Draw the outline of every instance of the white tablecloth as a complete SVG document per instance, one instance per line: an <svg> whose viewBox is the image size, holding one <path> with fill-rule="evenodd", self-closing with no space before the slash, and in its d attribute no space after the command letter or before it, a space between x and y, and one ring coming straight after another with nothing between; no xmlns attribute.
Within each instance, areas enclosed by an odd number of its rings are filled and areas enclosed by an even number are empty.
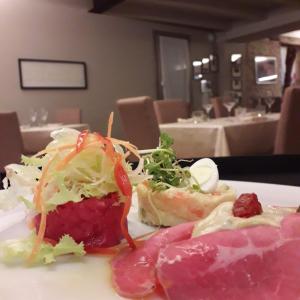
<svg viewBox="0 0 300 300"><path fill-rule="evenodd" d="M23 140L24 148L24 154L33 154L45 148L46 145L52 140L50 136L51 132L58 129L63 128L71 128L76 129L80 131L90 128L88 124L49 124L44 126L36 126L32 127L26 126L21 126L21 132Z"/></svg>
<svg viewBox="0 0 300 300"><path fill-rule="evenodd" d="M200 123L172 123L160 125L160 131L165 132L174 138L174 148L178 158L209 157L215 156L246 155L255 155L272 154L277 126L280 114L269 114L262 117L232 117L215 119Z"/></svg>

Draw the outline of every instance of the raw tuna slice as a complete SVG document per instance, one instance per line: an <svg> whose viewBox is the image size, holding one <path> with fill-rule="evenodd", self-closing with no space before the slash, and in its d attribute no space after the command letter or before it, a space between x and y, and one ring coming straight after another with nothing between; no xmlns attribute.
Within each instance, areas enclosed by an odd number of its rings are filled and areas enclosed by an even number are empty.
<svg viewBox="0 0 300 300"><path fill-rule="evenodd" d="M123 238L120 224L122 215L124 209L124 205L119 203L119 197L117 193L111 193L101 198L87 198L77 203L72 202L68 202L62 205L58 205L55 210L48 213L47 218L47 223L45 235L45 238L58 242L61 237L66 234L70 235L77 243L83 242L87 252L93 252L93 248L110 247L119 244L122 238ZM36 230L38 230L40 222L40 215L37 215L34 219Z"/></svg>
<svg viewBox="0 0 300 300"><path fill-rule="evenodd" d="M153 292L157 284L155 270L159 250L163 248L170 243L188 239L190 238L193 229L194 223L186 223L170 228L161 230L149 239L139 248L133 251L127 250L122 253L112 260L113 283L119 295L132 298L144 296Z"/></svg>
<svg viewBox="0 0 300 300"><path fill-rule="evenodd" d="M284 218L280 228L268 226L260 226L217 232L180 242L174 243L161 250L159 256L157 264L157 276L168 298L172 300L241 300L293 300L300 299L300 214L292 214Z"/></svg>

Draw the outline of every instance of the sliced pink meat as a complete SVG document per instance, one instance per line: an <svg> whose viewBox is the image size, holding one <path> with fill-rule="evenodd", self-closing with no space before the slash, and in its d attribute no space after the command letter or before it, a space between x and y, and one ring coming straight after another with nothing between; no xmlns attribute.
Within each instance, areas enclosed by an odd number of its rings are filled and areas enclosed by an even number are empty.
<svg viewBox="0 0 300 300"><path fill-rule="evenodd" d="M157 263L157 277L168 298L172 300L241 300L296 300L300 299L300 214L291 214L283 219L280 228L268 226L259 226L240 229L216 232L187 240L170 244L160 251Z"/></svg>
<svg viewBox="0 0 300 300"><path fill-rule="evenodd" d="M164 248L167 245L173 242L189 239L193 230L194 222L192 223L186 223L174 227L161 230L149 239L140 247L134 251L128 250L125 251L112 260L112 277L114 285L119 295L132 298L138 297L142 297L151 293L155 290L157 284L155 266L157 261L159 250Z"/></svg>

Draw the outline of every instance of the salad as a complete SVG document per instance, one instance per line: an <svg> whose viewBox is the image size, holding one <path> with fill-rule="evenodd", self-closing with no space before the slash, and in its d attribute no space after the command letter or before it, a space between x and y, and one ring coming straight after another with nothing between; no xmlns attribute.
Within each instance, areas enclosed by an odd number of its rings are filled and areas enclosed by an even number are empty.
<svg viewBox="0 0 300 300"><path fill-rule="evenodd" d="M127 217L131 204L132 186L150 177L142 173L143 163L135 146L126 141L119 140L111 137L113 114L109 117L107 137L87 131L79 132L73 129L64 129L52 132L53 141L49 143L45 149L31 157L22 157L22 165L13 164L6 167L7 176L4 180L4 190L0 191L0 207L4 210L25 206L27 207L26 217L28 225L31 229L31 234L25 239L8 240L2 243L0 249L1 258L6 262L25 261L30 264L39 263L53 263L57 256L68 254L83 255L87 253L95 253L116 245L125 237L131 248L135 248L135 243L127 230ZM133 170L131 164L125 160L131 153L139 159L138 167Z"/></svg>

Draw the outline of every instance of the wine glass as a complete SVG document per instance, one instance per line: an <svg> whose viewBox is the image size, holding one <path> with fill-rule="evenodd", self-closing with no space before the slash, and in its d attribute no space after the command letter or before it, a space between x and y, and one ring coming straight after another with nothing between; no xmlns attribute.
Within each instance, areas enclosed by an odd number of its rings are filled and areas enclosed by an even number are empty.
<svg viewBox="0 0 300 300"><path fill-rule="evenodd" d="M45 125L47 122L48 116L48 112L45 108L41 108L40 111L40 123L41 125Z"/></svg>
<svg viewBox="0 0 300 300"><path fill-rule="evenodd" d="M271 113L271 109L274 103L275 103L275 99L272 96L272 95L271 91L267 91L267 96L264 100L264 101L268 108L268 113Z"/></svg>
<svg viewBox="0 0 300 300"><path fill-rule="evenodd" d="M32 108L29 110L30 126L32 126L36 125L38 114L37 110L36 110Z"/></svg>
<svg viewBox="0 0 300 300"><path fill-rule="evenodd" d="M202 106L205 111L208 118L209 118L209 115L211 110L213 106L211 102L211 100L210 93L205 92L205 93L202 94Z"/></svg>
<svg viewBox="0 0 300 300"><path fill-rule="evenodd" d="M225 92L223 99L223 105L225 106L227 110L229 115L231 115L231 112L233 108L236 104L237 103L237 99L234 96L232 92Z"/></svg>

